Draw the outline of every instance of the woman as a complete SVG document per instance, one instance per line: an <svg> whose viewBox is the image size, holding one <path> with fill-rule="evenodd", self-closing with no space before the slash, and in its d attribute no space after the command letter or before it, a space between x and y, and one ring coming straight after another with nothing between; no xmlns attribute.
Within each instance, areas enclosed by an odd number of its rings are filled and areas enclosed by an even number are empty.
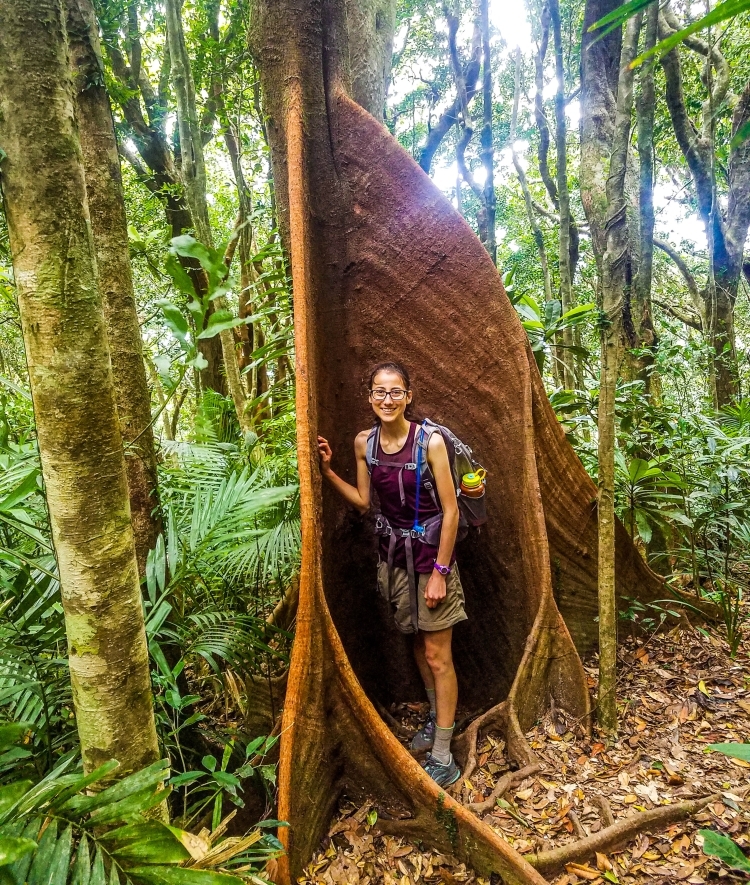
<svg viewBox="0 0 750 885"><path fill-rule="evenodd" d="M414 654L430 703L430 715L410 744L416 753L429 751L422 766L440 786L449 786L461 776L450 751L457 699L457 684L451 649L453 625L466 619L463 592L455 563L454 548L459 521L457 501L445 442L439 432L430 433L426 447L426 459L437 496L425 492L424 479L420 476L421 496L418 489L414 450L415 435L426 432L405 414L413 398L408 371L399 363L381 363L369 376L369 400L376 418L377 429L371 451L371 469L368 465L367 451L371 430L363 430L355 439L357 486L347 483L331 469L332 451L326 439L318 437L322 474L348 503L365 513L371 506L371 484L376 490L381 510L377 521L381 528L378 588L392 607L397 627L404 633L415 633ZM434 528L442 516L437 547L424 542L413 529L430 521Z"/></svg>

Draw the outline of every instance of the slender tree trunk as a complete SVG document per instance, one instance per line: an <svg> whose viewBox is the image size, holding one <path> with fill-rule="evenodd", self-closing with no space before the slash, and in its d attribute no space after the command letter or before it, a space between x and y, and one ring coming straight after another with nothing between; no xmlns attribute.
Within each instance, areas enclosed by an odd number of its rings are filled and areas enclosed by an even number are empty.
<svg viewBox="0 0 750 885"><path fill-rule="evenodd" d="M0 143L7 155L3 163L3 190L46 492L58 565L68 641L71 682L84 766L87 772L113 757L122 763L121 773L141 768L158 758L148 660L124 460L88 209L80 141L75 125L75 96L67 54L64 12L61 0L0 0Z"/></svg>
<svg viewBox="0 0 750 885"><path fill-rule="evenodd" d="M630 245L626 207L625 189L632 107L633 72L628 68L637 51L642 12L628 20L623 40L609 176L607 181L608 215L606 229L606 248L602 263L601 367L598 424L599 499L598 504L599 539L599 679L598 718L601 728L610 736L616 736L618 727L616 693L617 610L615 562L615 530L616 520L614 504L616 431L615 410L615 396L620 367L624 352L624 335L623 313L632 285Z"/></svg>
<svg viewBox="0 0 750 885"><path fill-rule="evenodd" d="M206 199L206 172L203 151L203 140L198 118L193 77L185 40L181 14L182 5L181 0L165 0L167 35L171 65L171 77L174 88L177 107L177 122L179 131L181 172L187 201L198 240L208 246L213 245Z"/></svg>
<svg viewBox="0 0 750 885"><path fill-rule="evenodd" d="M480 0L481 29L482 37L483 93L483 125L480 138L481 144L480 154L485 172L485 181L483 187L483 199L486 216L487 236L486 247L494 263L497 264L497 254L495 225L496 215L496 198L494 182L494 155L493 132L492 74L489 30L489 0Z"/></svg>
<svg viewBox="0 0 750 885"><path fill-rule="evenodd" d="M162 526L159 508L156 459L151 421L151 400L147 381L129 259L128 238L119 157L110 106L103 80L95 12L89 0L66 0L68 40L75 79L77 114L85 172L87 195L95 244L100 288L104 308L120 426L125 447L131 514L140 577L144 576L148 551L154 547Z"/></svg>
<svg viewBox="0 0 750 885"><path fill-rule="evenodd" d="M653 198L654 180L654 132L655 92L653 63L649 62L640 68L640 87L636 108L639 168L639 209L637 270L630 300L630 311L633 339L631 346L641 352L637 357L629 350L626 366L626 374L631 378L642 379L648 394L658 382L652 375L654 363L653 353L656 345L656 338L652 318L651 294L655 222ZM656 44L658 26L658 5L652 4L646 14L644 52Z"/></svg>
<svg viewBox="0 0 750 885"><path fill-rule="evenodd" d="M559 0L549 0L550 17L553 34L557 86L555 96L555 111L556 179L560 218L559 231L559 264L561 305L563 314L568 312L573 306L572 282L570 252L571 246L571 216L569 192L567 177L567 126L565 114L565 78ZM567 389L573 389L576 383L574 369L575 360L573 350L575 342L573 327L567 326L563 331L563 346L562 355L564 384Z"/></svg>
<svg viewBox="0 0 750 885"><path fill-rule="evenodd" d="M516 48L515 59L514 96L509 139L513 164L521 186L527 217L538 252L543 278L545 297L545 303L552 300L551 280L545 244L542 231L538 223L526 174L515 149L515 142L521 87L521 71L522 57L520 47ZM552 371L556 385L561 386L563 382L561 377L558 348L553 346L552 351Z"/></svg>

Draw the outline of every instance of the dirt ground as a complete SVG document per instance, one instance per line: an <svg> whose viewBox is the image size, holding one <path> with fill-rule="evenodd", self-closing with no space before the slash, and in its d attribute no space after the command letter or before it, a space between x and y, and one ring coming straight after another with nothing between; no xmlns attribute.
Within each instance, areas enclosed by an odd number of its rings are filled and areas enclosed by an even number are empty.
<svg viewBox="0 0 750 885"><path fill-rule="evenodd" d="M644 833L621 849L569 867L550 881L558 885L618 883L629 885L672 883L747 882L748 877L734 873L701 851L700 829L712 829L731 837L741 848L750 850L750 764L707 749L713 743L750 742L750 658L743 647L732 661L725 642L714 636L682 626L642 639L629 638L621 644L618 695L621 714L619 740L609 747L554 711L527 735L544 769L513 787L483 819L522 854L553 848L597 831L603 826L596 797L605 797L615 820L633 813L708 794L720 796L693 819L656 833ZM378 832L376 809L368 805L356 807L344 800L320 849L298 882L302 885L376 885L409 885L458 882L494 885L494 881L482 878L453 858ZM482 801L508 768L501 736L490 732L480 744L479 768L470 779L462 778L450 792L463 803ZM414 703L390 711L413 733L427 708ZM590 689L596 692L596 659L586 662Z"/></svg>

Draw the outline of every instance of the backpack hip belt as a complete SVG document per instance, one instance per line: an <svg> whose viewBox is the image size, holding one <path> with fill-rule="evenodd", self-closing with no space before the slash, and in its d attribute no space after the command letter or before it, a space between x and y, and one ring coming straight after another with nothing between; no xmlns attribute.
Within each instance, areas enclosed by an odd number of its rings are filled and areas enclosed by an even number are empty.
<svg viewBox="0 0 750 885"><path fill-rule="evenodd" d="M406 558L410 609L410 617L413 633L418 632L418 580L414 569L413 540L417 540L423 543L429 543L426 537L428 530L432 539L437 531L439 541L439 532L442 527L443 514L439 513L425 521L423 525L408 529L393 527L385 516L381 513L377 513L375 523L375 534L389 538L387 558L388 576L388 597L390 598L396 542L399 537L403 538Z"/></svg>

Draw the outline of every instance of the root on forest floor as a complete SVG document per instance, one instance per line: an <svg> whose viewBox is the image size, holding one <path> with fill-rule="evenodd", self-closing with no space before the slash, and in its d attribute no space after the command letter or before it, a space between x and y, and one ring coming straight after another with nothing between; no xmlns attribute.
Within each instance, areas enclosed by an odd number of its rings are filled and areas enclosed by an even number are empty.
<svg viewBox="0 0 750 885"><path fill-rule="evenodd" d="M556 873L563 869L566 864L585 861L597 853L606 854L647 831L657 831L695 815L713 801L719 798L720 794L713 794L696 800L683 802L635 814L620 820L594 834L580 838L575 842L549 851L534 855L526 855L525 859L533 866L545 875Z"/></svg>
<svg viewBox="0 0 750 885"><path fill-rule="evenodd" d="M472 811L478 814L482 814L494 807L498 799L502 797L511 787L518 783L535 774L541 770L541 765L535 764L523 768L514 772L510 772L499 779L496 785L487 799L480 802L469 803L467 807Z"/></svg>
<svg viewBox="0 0 750 885"><path fill-rule="evenodd" d="M518 850L545 879L556 880L551 870L568 868L569 881L582 870L591 879L611 867L622 885L646 885L654 880L704 882L720 868L717 860L703 856L697 830L709 827L731 836L745 851L750 845L750 795L745 764L704 750L709 743L750 742L750 659L743 649L731 660L722 641L679 628L644 641L626 640L620 650L622 716L619 742L607 747L561 714L548 715L524 736L543 767L540 772L525 777L509 769L503 704L476 718L454 742L453 754L469 766L452 792L467 809L487 801L502 779L512 778L501 807L495 801L481 819ZM348 885L399 885L406 874L430 885L448 881L489 885L490 881L448 855L425 849L412 820L386 821L382 817L370 828L367 817L378 813L377 804L343 808L331 831L337 833L306 871L302 883L325 885L346 881ZM389 714L410 735L423 719L424 707L411 704L390 707ZM595 689L596 661L587 666L590 688ZM570 810L577 816L584 838L575 836ZM703 799L695 797L704 792L714 794Z"/></svg>

